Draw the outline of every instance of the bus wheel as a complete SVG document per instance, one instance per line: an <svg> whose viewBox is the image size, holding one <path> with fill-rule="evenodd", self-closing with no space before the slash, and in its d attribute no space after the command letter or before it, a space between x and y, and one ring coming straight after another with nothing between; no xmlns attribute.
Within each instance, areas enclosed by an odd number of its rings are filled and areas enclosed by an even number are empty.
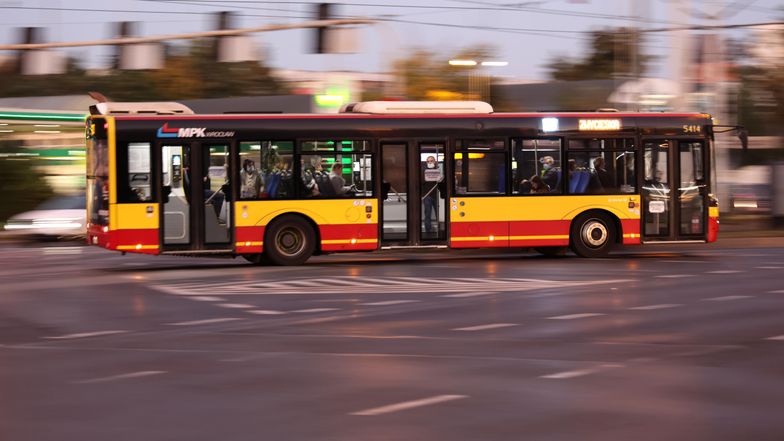
<svg viewBox="0 0 784 441"><path fill-rule="evenodd" d="M315 249L315 235L311 226L307 221L297 216L285 216L276 220L269 226L265 235L264 248L264 257L276 265L299 265L305 262L313 253Z"/></svg>
<svg viewBox="0 0 784 441"><path fill-rule="evenodd" d="M571 248L578 256L591 258L592 257L599 257L607 255L615 242L615 237L616 233L615 224L609 216L600 212L589 212L579 216L572 221L571 232Z"/></svg>
<svg viewBox="0 0 784 441"><path fill-rule="evenodd" d="M535 248L535 251L547 257L562 257L566 254L568 247L560 247L554 246L556 247L550 246L552 247L539 247Z"/></svg>

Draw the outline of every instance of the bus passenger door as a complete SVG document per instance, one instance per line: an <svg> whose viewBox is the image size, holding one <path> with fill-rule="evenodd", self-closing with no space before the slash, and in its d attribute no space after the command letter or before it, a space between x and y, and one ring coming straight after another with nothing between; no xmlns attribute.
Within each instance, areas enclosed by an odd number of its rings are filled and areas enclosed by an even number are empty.
<svg viewBox="0 0 784 441"><path fill-rule="evenodd" d="M161 223L163 251L197 251L202 250L229 251L233 249L232 244L230 204L231 193L229 175L229 145L216 143L164 143L160 147L162 214Z"/></svg>
<svg viewBox="0 0 784 441"><path fill-rule="evenodd" d="M421 221L419 234L420 242L426 244L438 244L446 241L446 187L444 166L445 156L445 142L423 142L418 145L417 166L417 172L420 208L419 212Z"/></svg>
<svg viewBox="0 0 784 441"><path fill-rule="evenodd" d="M644 140L642 198L643 241L650 242L695 240L702 241L706 239L707 205L707 192L705 162L705 145L703 140L665 140Z"/></svg>
<svg viewBox="0 0 784 441"><path fill-rule="evenodd" d="M406 245L410 244L408 222L409 217L408 202L407 142L384 142L380 144L381 158L381 203L382 207L381 232L382 243Z"/></svg>
<svg viewBox="0 0 784 441"><path fill-rule="evenodd" d="M182 247L189 247L191 240L191 186L186 184L185 172L190 169L191 150L190 145L181 145L165 144L160 147L161 151L161 178L162 212L161 225L163 250Z"/></svg>
<svg viewBox="0 0 784 441"><path fill-rule="evenodd" d="M446 213L444 160L445 156L445 142L422 142L414 144L403 141L389 141L380 143L381 155L382 206L381 231L382 242L387 246L428 246L446 244Z"/></svg>

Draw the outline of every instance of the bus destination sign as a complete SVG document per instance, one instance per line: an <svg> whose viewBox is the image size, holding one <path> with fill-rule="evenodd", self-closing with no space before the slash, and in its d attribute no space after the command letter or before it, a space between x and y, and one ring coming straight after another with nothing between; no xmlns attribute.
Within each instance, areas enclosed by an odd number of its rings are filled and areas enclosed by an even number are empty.
<svg viewBox="0 0 784 441"><path fill-rule="evenodd" d="M578 129L581 131L600 131L621 130L621 121L618 119L579 119L578 122Z"/></svg>

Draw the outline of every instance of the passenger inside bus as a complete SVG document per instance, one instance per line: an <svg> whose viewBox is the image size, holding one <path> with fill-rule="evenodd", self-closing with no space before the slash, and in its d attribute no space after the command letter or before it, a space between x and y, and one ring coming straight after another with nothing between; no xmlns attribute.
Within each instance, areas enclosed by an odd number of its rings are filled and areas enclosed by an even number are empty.
<svg viewBox="0 0 784 441"><path fill-rule="evenodd" d="M346 186L346 182L342 175L343 164L336 162L332 166L331 171L329 174L329 180L332 188L337 196L342 196L353 191L352 190L353 186Z"/></svg>
<svg viewBox="0 0 784 441"><path fill-rule="evenodd" d="M240 172L241 196L242 199L254 199L258 198L262 191L263 187L263 180L257 169L253 160L249 159L245 159L243 162L243 166Z"/></svg>

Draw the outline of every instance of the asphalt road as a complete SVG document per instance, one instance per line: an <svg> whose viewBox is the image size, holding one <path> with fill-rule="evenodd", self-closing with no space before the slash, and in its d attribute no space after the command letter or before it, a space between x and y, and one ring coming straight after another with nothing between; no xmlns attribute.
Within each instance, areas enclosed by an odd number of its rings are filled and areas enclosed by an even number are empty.
<svg viewBox="0 0 784 441"><path fill-rule="evenodd" d="M120 255L100 249L69 245L3 245L0 249L0 440L638 440L783 440L784 431L784 249L763 241L761 245L631 249L607 259L549 258L514 252L402 252L324 256L296 268L254 267L241 260Z"/></svg>

